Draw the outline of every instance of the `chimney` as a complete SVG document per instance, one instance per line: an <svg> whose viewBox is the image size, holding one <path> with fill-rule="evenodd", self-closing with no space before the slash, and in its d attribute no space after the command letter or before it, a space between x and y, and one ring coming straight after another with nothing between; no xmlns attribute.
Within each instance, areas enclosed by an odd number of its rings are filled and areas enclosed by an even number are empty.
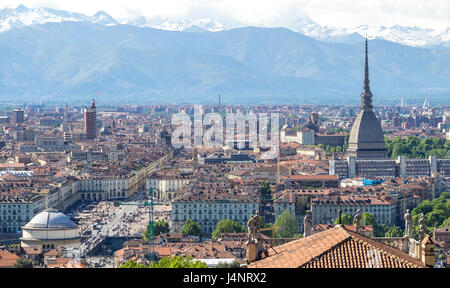
<svg viewBox="0 0 450 288"><path fill-rule="evenodd" d="M435 246L429 235L427 235L423 240L421 243L421 260L424 265L428 267L433 268L434 267L435 253Z"/></svg>

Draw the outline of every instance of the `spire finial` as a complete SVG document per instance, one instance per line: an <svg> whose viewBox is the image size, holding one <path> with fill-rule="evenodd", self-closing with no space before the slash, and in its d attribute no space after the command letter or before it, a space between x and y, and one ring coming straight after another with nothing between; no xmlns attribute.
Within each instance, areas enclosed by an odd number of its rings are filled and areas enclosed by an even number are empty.
<svg viewBox="0 0 450 288"><path fill-rule="evenodd" d="M368 40L366 36L365 45L365 71L364 86L363 91L361 95L361 109L368 110L372 110L372 94L370 90L369 83L369 78L368 57Z"/></svg>
<svg viewBox="0 0 450 288"><path fill-rule="evenodd" d="M369 88L369 76L368 59L368 40L366 37L365 48L365 76L364 87L367 91Z"/></svg>

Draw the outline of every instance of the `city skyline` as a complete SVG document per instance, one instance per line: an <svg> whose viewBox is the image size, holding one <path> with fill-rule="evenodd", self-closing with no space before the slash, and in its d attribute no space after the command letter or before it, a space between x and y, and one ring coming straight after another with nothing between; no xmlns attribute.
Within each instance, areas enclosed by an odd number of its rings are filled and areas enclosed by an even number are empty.
<svg viewBox="0 0 450 288"><path fill-rule="evenodd" d="M144 278L161 281L166 287L212 286L237 287L254 284L286 286L279 281L298 277L296 270L289 276L263 268L345 269L385 269L450 268L450 30L448 26L450 2L440 0L420 1L364 1L228 0L108 1L4 0L0 5L0 210L0 268L102 268L226 268L222 270L210 269L145 270ZM355 280L313 276L309 279L320 281L327 278L346 284ZM123 279L129 287L129 276L110 278ZM84 285L91 280L81 277Z"/></svg>

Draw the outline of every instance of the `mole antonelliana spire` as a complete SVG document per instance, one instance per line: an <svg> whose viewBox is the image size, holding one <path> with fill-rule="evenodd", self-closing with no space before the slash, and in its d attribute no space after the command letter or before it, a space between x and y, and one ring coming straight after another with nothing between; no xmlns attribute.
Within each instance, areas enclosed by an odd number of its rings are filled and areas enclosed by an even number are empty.
<svg viewBox="0 0 450 288"><path fill-rule="evenodd" d="M372 110L372 94L370 90L369 83L369 77L368 56L368 41L366 37L365 56L365 72L364 87L361 96L361 109L368 110Z"/></svg>
<svg viewBox="0 0 450 288"><path fill-rule="evenodd" d="M368 49L368 41L366 37L365 46L365 70L363 90L361 94L361 110L357 116L351 130L347 155L362 159L377 159L386 157L386 151L383 132L379 121L373 112L372 99L372 94L370 90L369 83Z"/></svg>

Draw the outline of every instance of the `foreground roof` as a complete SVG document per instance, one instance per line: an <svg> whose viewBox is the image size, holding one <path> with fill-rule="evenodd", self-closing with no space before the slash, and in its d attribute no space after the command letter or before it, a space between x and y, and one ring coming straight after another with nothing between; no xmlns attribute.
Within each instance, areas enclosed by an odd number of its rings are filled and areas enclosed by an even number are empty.
<svg viewBox="0 0 450 288"><path fill-rule="evenodd" d="M331 229L275 247L276 252L271 249L268 256L264 258L249 264L248 268L426 268L420 260L413 258L397 249L371 239L352 231L345 229L345 227L339 225Z"/></svg>

